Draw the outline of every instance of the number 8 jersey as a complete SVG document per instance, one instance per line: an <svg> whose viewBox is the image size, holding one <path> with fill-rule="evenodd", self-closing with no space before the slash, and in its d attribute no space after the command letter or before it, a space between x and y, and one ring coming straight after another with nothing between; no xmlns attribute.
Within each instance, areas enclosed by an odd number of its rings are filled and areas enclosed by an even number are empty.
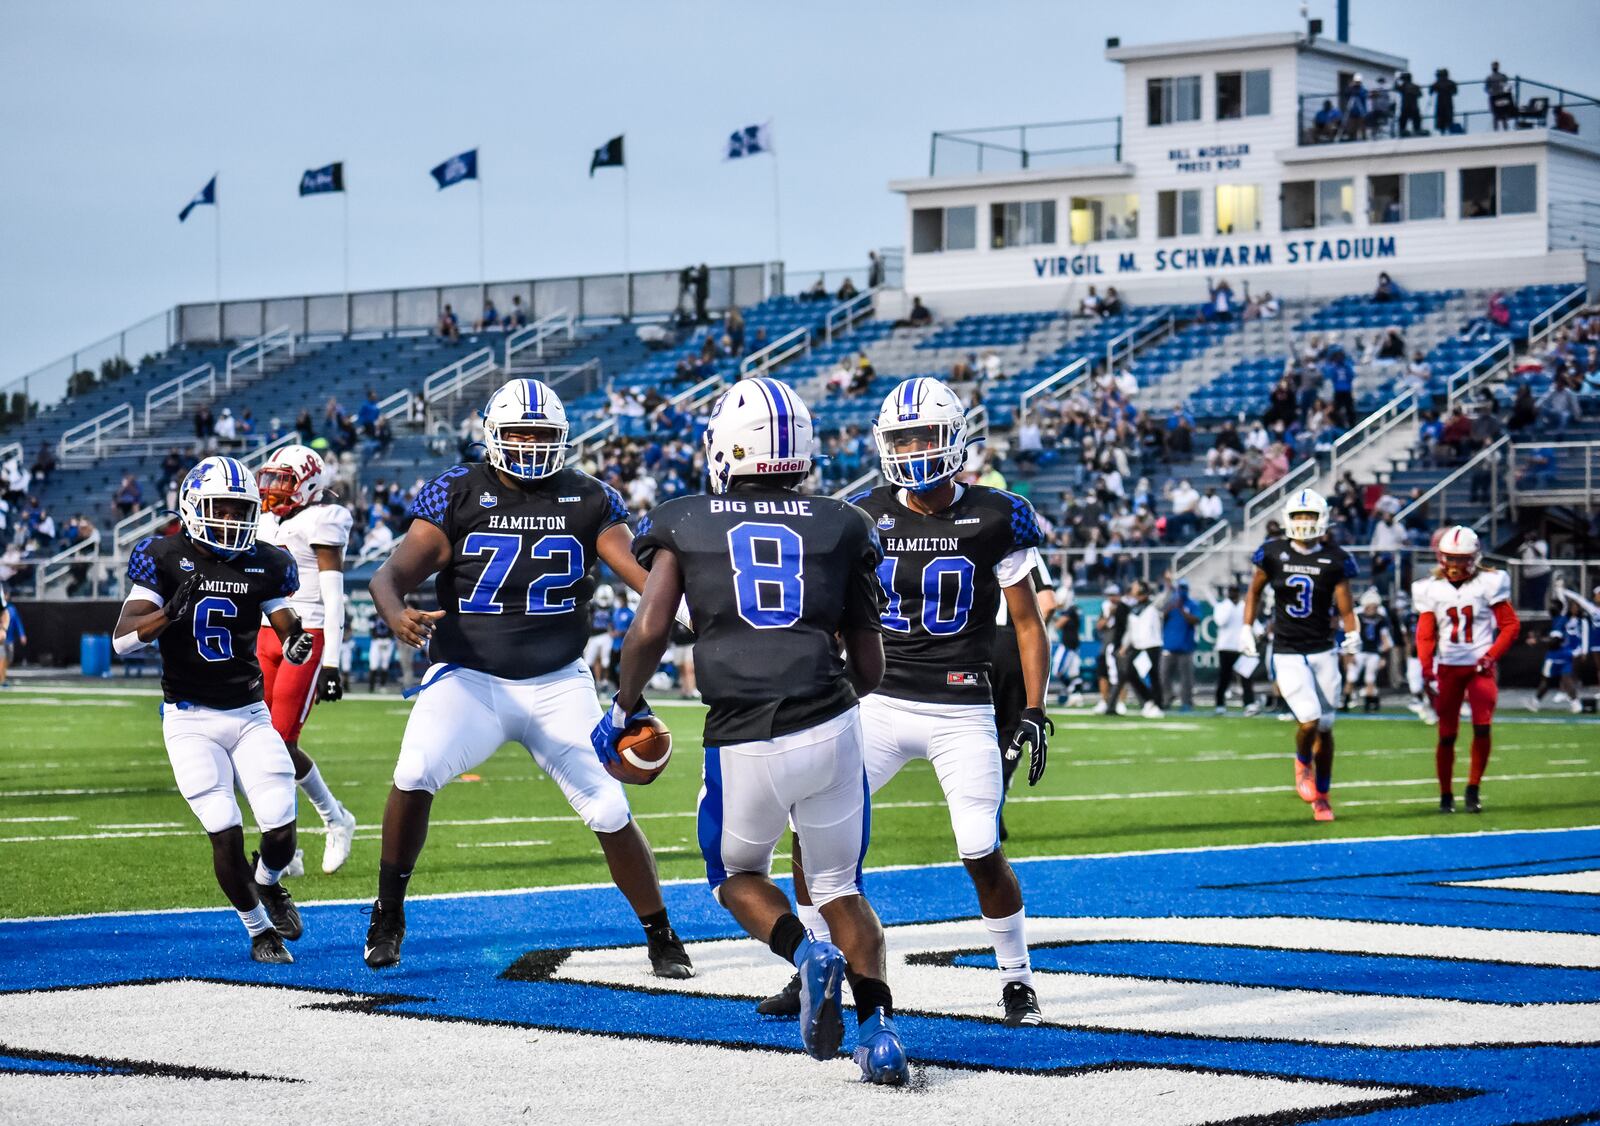
<svg viewBox="0 0 1600 1126"><path fill-rule="evenodd" d="M1479 568L1470 579L1458 585L1438 576L1417 580L1412 587L1412 605L1417 615L1434 614L1438 665L1473 666L1486 655L1497 634L1497 621L1492 607L1509 601L1511 594L1509 575L1504 571Z"/></svg>
<svg viewBox="0 0 1600 1126"><path fill-rule="evenodd" d="M436 525L451 542L451 559L437 575L436 594L445 616L438 623L428 653L433 662L457 665L506 679L524 679L544 675L580 659L589 635L590 569L595 565L597 540L604 531L626 520L626 507L619 494L608 485L576 469L564 469L537 481L507 485L488 464L454 466L420 489L407 515Z"/></svg>
<svg viewBox="0 0 1600 1126"><path fill-rule="evenodd" d="M1288 538L1275 538L1265 542L1253 555L1253 564L1265 573L1274 594L1273 639L1274 653L1314 654L1330 650L1334 643L1333 616L1335 611L1334 594L1338 586L1353 579L1358 573L1354 559L1338 547L1326 541L1315 543L1313 551L1303 552Z"/></svg>

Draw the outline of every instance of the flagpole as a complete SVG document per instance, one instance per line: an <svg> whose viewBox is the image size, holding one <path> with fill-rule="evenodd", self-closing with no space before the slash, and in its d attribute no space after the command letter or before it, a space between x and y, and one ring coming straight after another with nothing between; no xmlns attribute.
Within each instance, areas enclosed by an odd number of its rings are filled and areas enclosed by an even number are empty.
<svg viewBox="0 0 1600 1126"><path fill-rule="evenodd" d="M782 262L781 239L781 218L778 163L775 149L771 149L770 153L772 157L772 175L774 218L774 230L775 260Z"/></svg>
<svg viewBox="0 0 1600 1126"><path fill-rule="evenodd" d="M487 301L483 204L481 169L481 150L477 168L475 179L477 194L478 226L478 240L480 275L480 302Z"/></svg>
<svg viewBox="0 0 1600 1126"><path fill-rule="evenodd" d="M340 193L342 200L342 231L343 253L343 288L347 298L350 292L349 257L348 189L342 187Z"/></svg>
<svg viewBox="0 0 1600 1126"><path fill-rule="evenodd" d="M219 307L219 335L221 326L220 317L220 309L222 298L221 236L220 231L220 203L213 201L214 215L214 257L215 291L216 301Z"/></svg>
<svg viewBox="0 0 1600 1126"><path fill-rule="evenodd" d="M631 250L629 177L627 163L623 164L623 244L624 274L631 274Z"/></svg>

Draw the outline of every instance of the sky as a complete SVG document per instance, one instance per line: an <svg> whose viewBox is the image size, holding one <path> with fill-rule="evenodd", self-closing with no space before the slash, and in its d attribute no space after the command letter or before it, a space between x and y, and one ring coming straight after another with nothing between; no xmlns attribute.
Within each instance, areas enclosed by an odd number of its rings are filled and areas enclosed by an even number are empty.
<svg viewBox="0 0 1600 1126"><path fill-rule="evenodd" d="M560 0L272 0L137 0L0 0L0 385L177 303L213 299L215 222L220 216L224 299L341 291L341 199L296 196L302 171L342 159L348 188L350 283L356 289L478 281L477 194L470 183L439 192L427 171L457 152L478 147L489 280L613 272L623 268L623 178L615 169L587 177L590 152L618 132L626 136L634 269L762 261L776 256L772 159L721 160L725 138L735 128L771 120L777 154L782 256L792 271L860 265L868 248L903 242L903 206L888 180L927 174L930 134L937 130L1120 114L1120 68L1102 58L1108 35L1129 44L1298 29L1300 0L805 0ZM1408 57L1414 68L1476 78L1498 57L1505 71L1594 94L1591 60L1600 32L1598 0L1352 0L1351 41ZM216 172L220 205L178 223L177 212ZM1334 0L1312 0L1307 7L1334 33Z"/></svg>

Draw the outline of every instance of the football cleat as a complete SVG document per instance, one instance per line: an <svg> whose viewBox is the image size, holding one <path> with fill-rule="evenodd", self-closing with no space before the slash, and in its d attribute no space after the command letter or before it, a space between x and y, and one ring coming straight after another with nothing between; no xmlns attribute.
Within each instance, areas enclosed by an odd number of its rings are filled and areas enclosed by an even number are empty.
<svg viewBox="0 0 1600 1126"><path fill-rule="evenodd" d="M1296 757L1295 764L1295 784L1296 790L1301 799L1308 803L1313 803L1318 797L1315 786L1313 766L1301 762Z"/></svg>
<svg viewBox="0 0 1600 1126"><path fill-rule="evenodd" d="M1004 1011L1003 1023L1008 1026L1036 1025L1042 1023L1042 1012L1034 989L1024 982L1014 981L1005 985L1000 1004Z"/></svg>
<svg viewBox="0 0 1600 1126"><path fill-rule="evenodd" d="M282 935L276 929L269 929L251 937L251 956L253 961L271 964L290 964L294 962L294 958L286 946Z"/></svg>
<svg viewBox="0 0 1600 1126"><path fill-rule="evenodd" d="M356 820L347 808L340 806L340 816L327 826L322 864L322 871L326 874L332 874L342 867L349 857L357 824Z"/></svg>
<svg viewBox="0 0 1600 1126"><path fill-rule="evenodd" d="M1455 811L1454 794L1446 793L1440 795L1439 804L1439 812L1442 814L1453 814Z"/></svg>
<svg viewBox="0 0 1600 1126"><path fill-rule="evenodd" d="M1527 706L1530 712L1538 712L1542 704L1542 699L1536 695L1529 698Z"/></svg>
<svg viewBox="0 0 1600 1126"><path fill-rule="evenodd" d="M1465 792L1465 808L1468 813L1475 814L1480 814L1482 810L1479 793L1479 785L1468 785Z"/></svg>
<svg viewBox="0 0 1600 1126"><path fill-rule="evenodd" d="M1582 713L1582 703L1580 698L1572 698L1569 704L1569 712L1574 715Z"/></svg>
<svg viewBox="0 0 1600 1126"><path fill-rule="evenodd" d="M1152 700L1145 702L1141 710L1141 714L1144 718L1151 719L1159 719L1164 718L1165 711L1157 704Z"/></svg>
<svg viewBox="0 0 1600 1126"><path fill-rule="evenodd" d="M391 907L385 907L382 900L375 900L369 912L371 919L365 941L364 960L371 969L380 969L396 965L401 961L400 951L405 932L404 907L397 903Z"/></svg>
<svg viewBox="0 0 1600 1126"><path fill-rule="evenodd" d="M257 882L255 886L258 898L277 931L288 941L298 940L304 934L302 920L289 892L282 884L266 885Z"/></svg>
<svg viewBox="0 0 1600 1126"><path fill-rule="evenodd" d="M909 1065L904 1049L892 1020L880 1006L858 1028L858 1043L853 1057L861 1069L863 1081L875 1084L898 1086L906 1084L909 1079Z"/></svg>
<svg viewBox="0 0 1600 1126"><path fill-rule="evenodd" d="M1109 711L1109 706L1106 701L1102 699L1095 704L1091 712L1096 715L1106 715Z"/></svg>
<svg viewBox="0 0 1600 1126"><path fill-rule="evenodd" d="M800 977L798 973L793 976L783 989L760 1002L757 1007L757 1012L762 1015L790 1019L798 1017L801 1008L800 995Z"/></svg>
<svg viewBox="0 0 1600 1126"><path fill-rule="evenodd" d="M305 875L304 861L304 849L297 848L288 868L283 871L283 878L299 878Z"/></svg>
<svg viewBox="0 0 1600 1126"><path fill-rule="evenodd" d="M1313 804L1313 810L1314 820L1320 822L1331 822L1335 820L1335 815L1325 794L1318 794Z"/></svg>
<svg viewBox="0 0 1600 1126"><path fill-rule="evenodd" d="M828 1060L837 1054L844 1035L842 1016L842 987L846 966L842 952L833 944L812 938L808 936L796 952L796 963L800 979L800 1028L802 1043L806 1051L816 1060Z"/></svg>
<svg viewBox="0 0 1600 1126"><path fill-rule="evenodd" d="M1261 705L1257 702L1253 702L1246 706L1243 713L1247 717L1253 717L1260 714L1261 710Z"/></svg>
<svg viewBox="0 0 1600 1126"><path fill-rule="evenodd" d="M694 976L695 971L683 943L669 925L653 931L647 931L647 952L654 976L667 979L688 979Z"/></svg>

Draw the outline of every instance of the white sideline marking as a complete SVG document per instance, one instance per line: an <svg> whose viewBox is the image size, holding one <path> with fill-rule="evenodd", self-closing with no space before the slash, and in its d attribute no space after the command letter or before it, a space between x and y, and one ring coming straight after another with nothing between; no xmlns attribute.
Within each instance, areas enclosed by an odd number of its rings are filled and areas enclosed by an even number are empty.
<svg viewBox="0 0 1600 1126"><path fill-rule="evenodd" d="M59 816L32 816L0 818L0 823L34 823L57 822L70 822L78 820L73 816L61 815Z"/></svg>
<svg viewBox="0 0 1600 1126"><path fill-rule="evenodd" d="M545 840L518 840L514 841L474 842L457 842L455 848L498 848L521 847L542 847L549 846L552 842Z"/></svg>
<svg viewBox="0 0 1600 1126"><path fill-rule="evenodd" d="M1494 878L1481 880L1453 882L1446 886L1556 892L1591 895L1600 895L1600 868L1582 871Z"/></svg>

